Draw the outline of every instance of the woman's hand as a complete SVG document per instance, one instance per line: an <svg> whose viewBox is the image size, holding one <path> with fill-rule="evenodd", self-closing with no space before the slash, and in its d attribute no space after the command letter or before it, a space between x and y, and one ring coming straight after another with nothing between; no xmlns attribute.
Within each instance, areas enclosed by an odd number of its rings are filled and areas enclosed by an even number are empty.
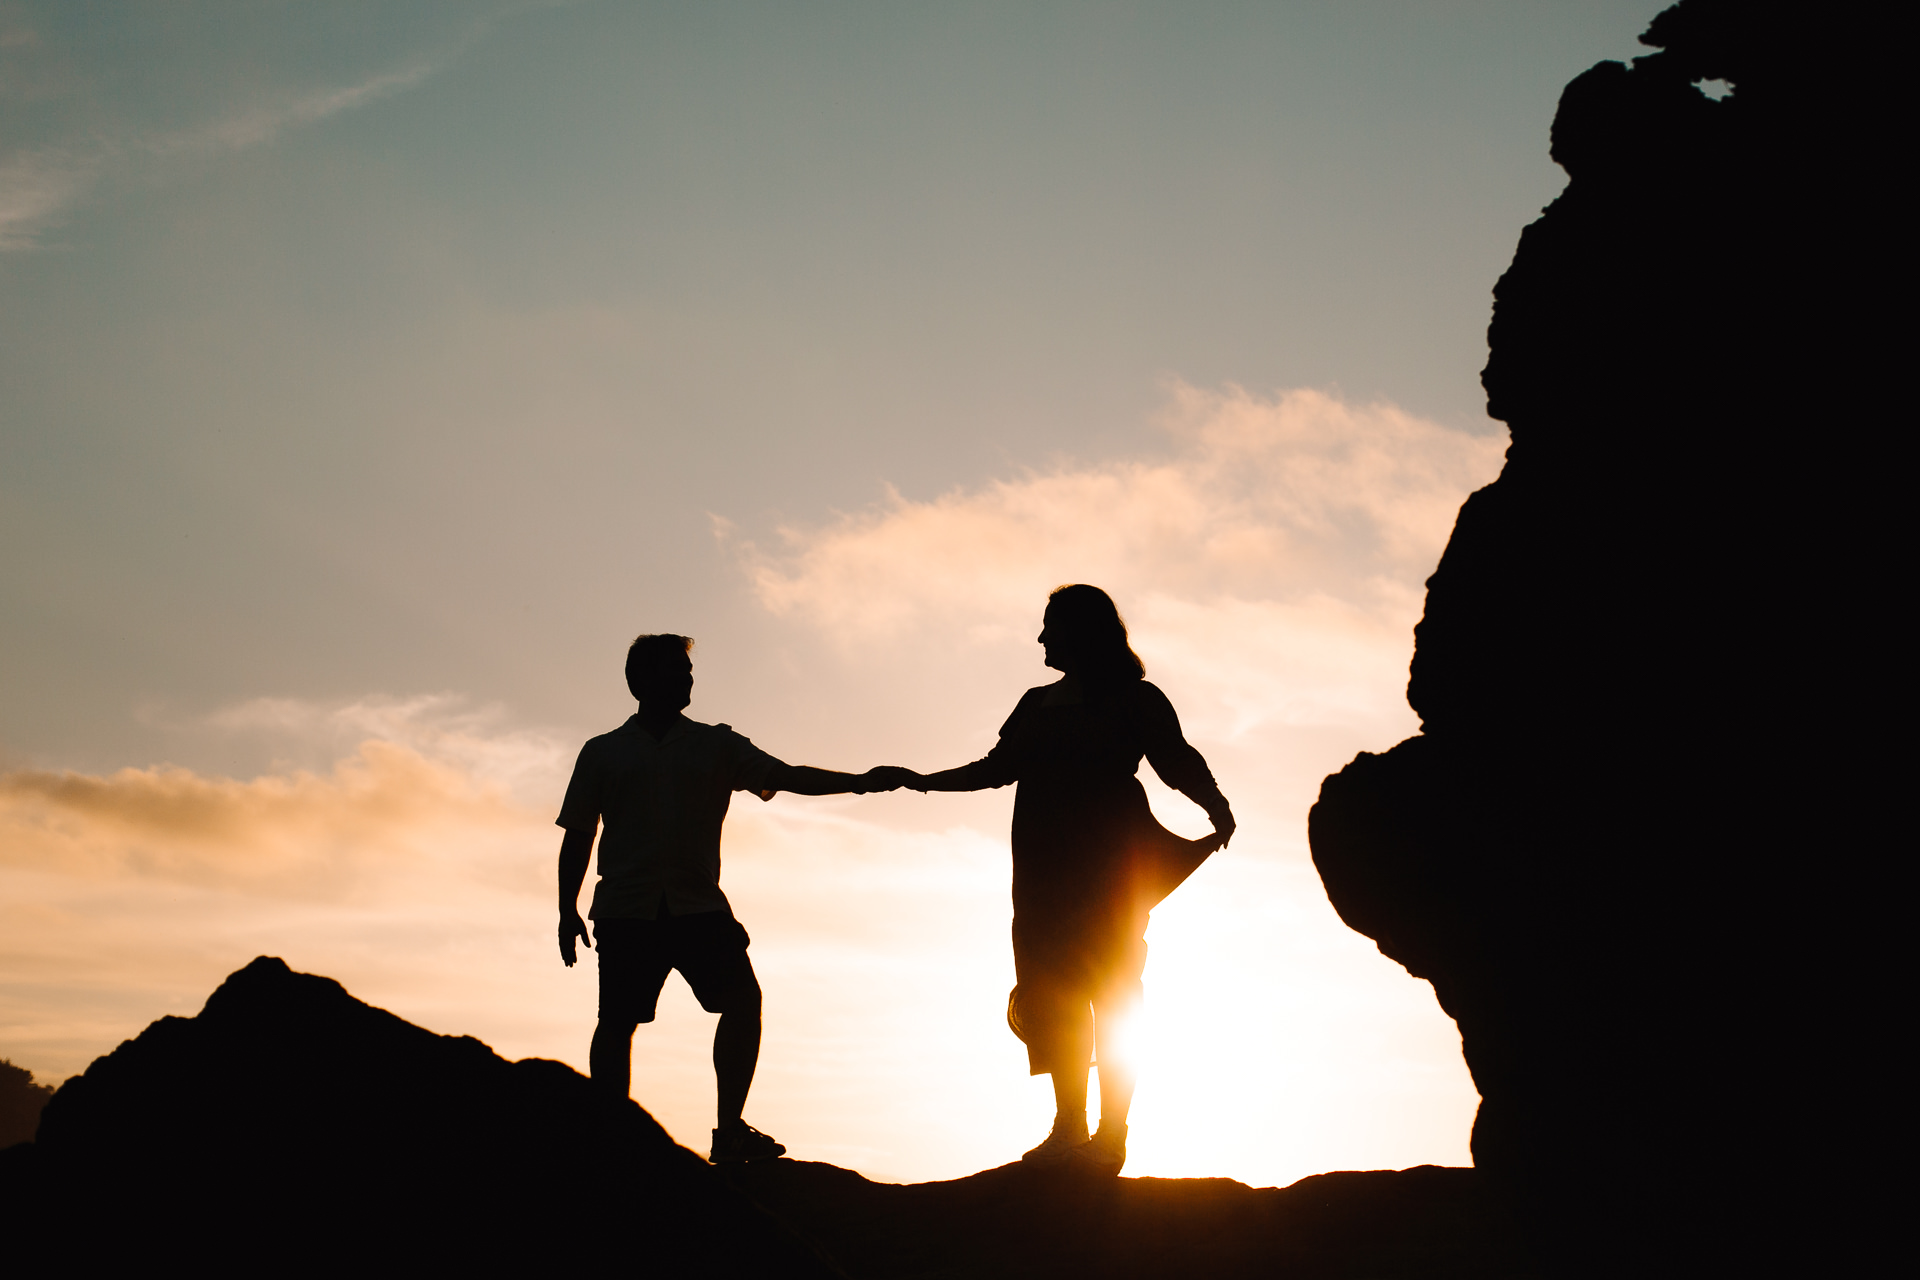
<svg viewBox="0 0 1920 1280"><path fill-rule="evenodd" d="M1223 800L1217 808L1208 814L1215 828L1211 839L1217 840L1216 849L1225 847L1229 842L1237 826L1230 809Z"/></svg>

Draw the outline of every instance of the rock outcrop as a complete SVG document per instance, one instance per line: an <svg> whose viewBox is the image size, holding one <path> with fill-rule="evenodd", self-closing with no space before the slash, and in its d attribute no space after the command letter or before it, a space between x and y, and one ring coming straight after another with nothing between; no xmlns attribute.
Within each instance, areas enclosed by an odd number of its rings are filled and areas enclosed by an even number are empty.
<svg viewBox="0 0 1920 1280"><path fill-rule="evenodd" d="M195 1018L164 1017L63 1085L45 1108L34 1145L5 1153L9 1204L31 1228L13 1232L15 1248L66 1271L171 1263L211 1271L442 1274L451 1269L595 1271L612 1262L668 1275L827 1276L835 1274L810 1248L727 1186L699 1156L677 1145L639 1106L606 1099L564 1063L532 1059L508 1063L476 1039L435 1034L355 999L330 978L294 973L281 961L263 956L227 979Z"/></svg>
<svg viewBox="0 0 1920 1280"><path fill-rule="evenodd" d="M196 1018L163 1018L62 1086L45 1112L36 1142L0 1152L0 1200L9 1210L8 1260L24 1273L181 1265L208 1272L331 1273L621 1269L662 1276L1034 1278L1085 1275L1124 1280L1259 1276L1519 1280L1532 1274L1516 1229L1474 1170L1437 1168L1321 1174L1284 1189L1255 1189L1223 1179L1108 1179L1014 1164L950 1183L882 1185L830 1165L783 1160L716 1169L678 1145L636 1104L605 1099L568 1066L546 1060L504 1061L475 1039L436 1035L352 998L336 983L262 957L226 980Z"/></svg>
<svg viewBox="0 0 1920 1280"><path fill-rule="evenodd" d="M1547 1264L1560 1275L1731 1274L1762 1257L1778 1265L1809 1213L1798 1172L1830 1164L1851 1135L1838 1085L1874 1059L1879 1017L1851 1018L1854 983L1871 981L1872 957L1837 925L1844 911L1870 937L1892 795L1884 702L1902 697L1880 600L1897 571L1897 470L1882 455L1898 420L1888 391L1895 331L1871 298L1896 269L1884 218L1865 191L1887 83L1874 73L1873 9L1683 0L1641 37L1660 53L1594 67L1567 86L1552 128L1552 154L1571 181L1524 235L1497 289L1484 387L1513 439L1502 476L1467 500L1429 588L1408 690L1423 732L1326 780L1309 824L1314 859L1338 913L1439 993L1483 1098L1472 1141L1476 1164L1509 1189Z"/></svg>

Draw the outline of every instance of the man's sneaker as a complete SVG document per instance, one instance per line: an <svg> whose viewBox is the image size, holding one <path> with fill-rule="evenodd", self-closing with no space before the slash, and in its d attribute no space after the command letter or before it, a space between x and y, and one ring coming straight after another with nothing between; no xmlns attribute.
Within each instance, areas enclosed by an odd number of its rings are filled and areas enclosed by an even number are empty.
<svg viewBox="0 0 1920 1280"><path fill-rule="evenodd" d="M1103 1176L1117 1176L1126 1161L1127 1126L1103 1124L1091 1140L1071 1152L1070 1158L1076 1166Z"/></svg>
<svg viewBox="0 0 1920 1280"><path fill-rule="evenodd" d="M745 1162L780 1157L786 1153L785 1146L741 1120L726 1129L713 1129L710 1162L714 1164Z"/></svg>
<svg viewBox="0 0 1920 1280"><path fill-rule="evenodd" d="M1069 1159L1077 1149L1084 1146L1089 1141L1085 1115L1082 1113L1071 1117L1056 1115L1052 1129L1045 1141L1022 1156L1023 1162L1042 1165L1057 1165Z"/></svg>

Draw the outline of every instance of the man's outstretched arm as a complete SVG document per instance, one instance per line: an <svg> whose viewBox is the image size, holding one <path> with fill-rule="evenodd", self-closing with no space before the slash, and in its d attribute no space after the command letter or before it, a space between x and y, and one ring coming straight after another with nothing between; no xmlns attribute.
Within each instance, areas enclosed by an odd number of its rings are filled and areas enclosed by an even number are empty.
<svg viewBox="0 0 1920 1280"><path fill-rule="evenodd" d="M576 939L583 939L592 947L586 924L578 912L577 899L589 864L595 832L593 827L566 829L558 859L559 948L564 963L570 967L577 963Z"/></svg>
<svg viewBox="0 0 1920 1280"><path fill-rule="evenodd" d="M795 766L782 764L769 774L762 798L767 799L782 791L803 795L861 794L896 790L918 776L900 767L881 766L862 774L856 774L822 769L810 766Z"/></svg>

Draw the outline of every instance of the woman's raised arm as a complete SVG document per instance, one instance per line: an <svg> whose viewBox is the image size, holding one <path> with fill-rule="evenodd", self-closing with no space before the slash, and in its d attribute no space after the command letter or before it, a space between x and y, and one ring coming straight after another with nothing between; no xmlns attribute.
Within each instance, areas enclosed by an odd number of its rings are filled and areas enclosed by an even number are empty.
<svg viewBox="0 0 1920 1280"><path fill-rule="evenodd" d="M1229 805L1200 752L1184 739L1174 707L1157 686L1141 681L1135 719L1144 740L1144 752L1155 773L1169 786L1185 795L1205 811L1223 845L1237 827Z"/></svg>

